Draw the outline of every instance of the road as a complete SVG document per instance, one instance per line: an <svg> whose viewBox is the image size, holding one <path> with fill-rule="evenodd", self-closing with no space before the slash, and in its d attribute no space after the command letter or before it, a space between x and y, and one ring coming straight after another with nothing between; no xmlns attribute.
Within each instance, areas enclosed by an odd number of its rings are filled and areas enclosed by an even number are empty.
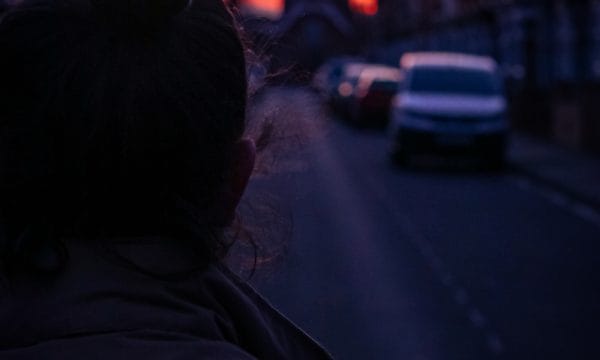
<svg viewBox="0 0 600 360"><path fill-rule="evenodd" d="M381 132L354 129L323 115L318 120L307 116L297 122L321 121L322 134L305 142L285 159L296 166L254 179L248 196L267 192L281 214L294 224L279 261L256 272L252 282L273 304L330 350L338 359L599 359L600 353L597 343L600 312L600 223L560 201L550 192L518 174L508 173L499 174L447 168L402 169L392 165L385 154L385 135ZM315 101L307 94L302 101L290 91L279 90L276 95L291 100L283 105L285 116L296 114L306 101Z"/></svg>

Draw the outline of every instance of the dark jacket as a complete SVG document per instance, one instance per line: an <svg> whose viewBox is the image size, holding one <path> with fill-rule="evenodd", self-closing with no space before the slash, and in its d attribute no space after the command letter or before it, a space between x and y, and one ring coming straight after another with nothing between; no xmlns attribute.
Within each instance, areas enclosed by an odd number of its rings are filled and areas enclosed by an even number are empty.
<svg viewBox="0 0 600 360"><path fill-rule="evenodd" d="M249 286L223 267L216 265L200 270L190 270L195 266L192 254L161 239L128 240L112 243L110 247L72 242L68 246L70 259L64 272L52 279L22 280L0 290L0 360L25 359L144 359L329 359L329 355L315 342L274 309Z"/></svg>

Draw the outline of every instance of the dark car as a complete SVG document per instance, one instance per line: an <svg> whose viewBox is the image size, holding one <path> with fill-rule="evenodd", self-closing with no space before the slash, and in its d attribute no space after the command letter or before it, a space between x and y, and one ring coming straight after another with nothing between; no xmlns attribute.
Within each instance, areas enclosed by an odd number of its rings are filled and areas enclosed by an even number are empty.
<svg viewBox="0 0 600 360"><path fill-rule="evenodd" d="M317 69L313 77L311 84L314 89L322 95L325 99L329 100L337 90L338 86L344 77L345 67L349 64L360 62L359 58L347 56L335 57L328 60Z"/></svg>
<svg viewBox="0 0 600 360"><path fill-rule="evenodd" d="M329 99L329 103L334 110L342 119L348 119L351 115L351 108L354 101L354 97L360 75L366 66L370 65L360 62L351 62L344 65L342 75L339 82L333 90Z"/></svg>
<svg viewBox="0 0 600 360"><path fill-rule="evenodd" d="M353 94L353 101L351 107L350 120L357 125L372 126L385 126L388 121L391 102L397 91L402 78L400 70L401 69L382 65L371 65L364 68L358 78L357 84Z"/></svg>

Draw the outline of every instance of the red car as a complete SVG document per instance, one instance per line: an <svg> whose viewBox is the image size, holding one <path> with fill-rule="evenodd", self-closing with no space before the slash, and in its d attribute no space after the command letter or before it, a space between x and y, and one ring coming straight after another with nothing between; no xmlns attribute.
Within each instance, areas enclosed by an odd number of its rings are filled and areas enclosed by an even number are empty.
<svg viewBox="0 0 600 360"><path fill-rule="evenodd" d="M400 83L402 79L400 69L382 65L369 65L363 69L358 79L354 95L353 102L350 113L350 119L354 124L366 126L384 126L387 122L392 99L397 92Z"/></svg>

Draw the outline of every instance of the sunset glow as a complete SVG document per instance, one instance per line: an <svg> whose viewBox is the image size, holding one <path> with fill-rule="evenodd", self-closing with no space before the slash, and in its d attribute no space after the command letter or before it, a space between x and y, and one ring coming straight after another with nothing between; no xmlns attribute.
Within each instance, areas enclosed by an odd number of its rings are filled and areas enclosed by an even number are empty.
<svg viewBox="0 0 600 360"><path fill-rule="evenodd" d="M281 16L284 10L285 4L285 0L243 0L241 3L242 7L250 11L264 16L271 17L275 18Z"/></svg>
<svg viewBox="0 0 600 360"><path fill-rule="evenodd" d="M378 10L378 0L349 0L349 5L352 10L359 13L366 15L372 16L377 14Z"/></svg>

